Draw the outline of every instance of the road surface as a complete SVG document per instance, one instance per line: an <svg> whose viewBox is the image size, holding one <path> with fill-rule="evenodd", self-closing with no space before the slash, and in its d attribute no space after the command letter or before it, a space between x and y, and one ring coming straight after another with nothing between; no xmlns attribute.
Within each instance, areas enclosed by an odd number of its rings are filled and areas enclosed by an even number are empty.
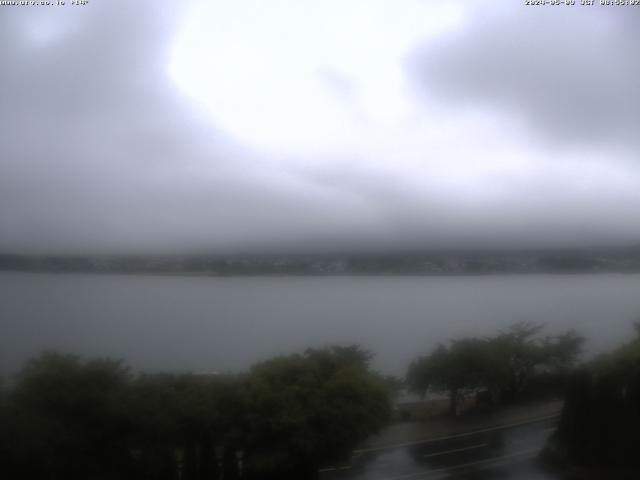
<svg viewBox="0 0 640 480"><path fill-rule="evenodd" d="M553 414L533 419L459 434L419 441L389 445L355 451L350 464L324 468L320 472L320 480L395 480L448 479L554 480L558 478L540 469L534 460L555 428L560 415Z"/></svg>

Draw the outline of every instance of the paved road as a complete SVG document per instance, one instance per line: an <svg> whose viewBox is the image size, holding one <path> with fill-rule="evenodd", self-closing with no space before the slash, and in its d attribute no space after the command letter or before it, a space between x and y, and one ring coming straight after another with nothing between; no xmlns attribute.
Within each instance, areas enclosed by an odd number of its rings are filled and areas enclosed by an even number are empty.
<svg viewBox="0 0 640 480"><path fill-rule="evenodd" d="M532 420L504 425L451 436L356 451L350 465L339 466L323 469L320 473L320 480L388 480L455 479L548 480L557 478L539 469L534 460L555 428L559 415L551 415Z"/></svg>

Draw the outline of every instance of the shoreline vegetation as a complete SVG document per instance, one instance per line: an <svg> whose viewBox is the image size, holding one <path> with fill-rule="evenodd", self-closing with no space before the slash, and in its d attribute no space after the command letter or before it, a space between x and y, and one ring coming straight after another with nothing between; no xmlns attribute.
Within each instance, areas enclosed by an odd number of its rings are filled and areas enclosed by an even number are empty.
<svg viewBox="0 0 640 480"><path fill-rule="evenodd" d="M599 356L575 370L568 380L565 390L565 403L558 428L542 453L541 458L547 464L565 473L566 478L589 480L599 478L636 479L640 470L640 444L637 440L637 434L640 429L640 322L635 322L636 336L628 342L608 353Z"/></svg>
<svg viewBox="0 0 640 480"><path fill-rule="evenodd" d="M411 362L405 379L383 376L369 368L373 354L357 345L315 348L258 362L246 372L235 374L201 373L134 373L121 361L104 358L85 359L71 354L45 352L29 360L15 376L0 383L0 462L12 478L119 479L193 479L218 477L255 479L316 478L319 469L328 464L343 464L358 447L412 431L421 435L495 421L515 415L562 409L559 428L546 449L542 459L566 472L569 465L636 466L635 442L625 443L637 424L640 360L640 337L616 351L581 365L579 359L584 339L572 330L553 336L543 335L543 325L522 321L490 337L458 338ZM627 445L620 455L613 457L593 451L594 436L602 435L603 425L610 425L603 440L614 446ZM435 394L428 401L409 403L401 397L408 392ZM619 427L622 440L613 441Z"/></svg>
<svg viewBox="0 0 640 480"><path fill-rule="evenodd" d="M357 346L333 346L272 358L255 364L249 371L240 374L190 373L133 374L123 362L106 358L85 359L69 354L45 352L29 360L12 381L0 386L0 463L10 478L33 479L51 478L68 480L115 479L158 480L218 478L272 479L281 478L313 478L324 462L344 461L353 449L387 424L391 415L391 404L385 380L369 368L370 353Z"/></svg>
<svg viewBox="0 0 640 480"><path fill-rule="evenodd" d="M0 271L44 272L57 273L101 273L218 276L269 276L392 275L423 276L520 274L587 273L640 273L640 245L627 247L580 249L560 249L505 251L447 251L396 253L347 254L309 254L287 255L272 254L216 255L32 255L0 253Z"/></svg>

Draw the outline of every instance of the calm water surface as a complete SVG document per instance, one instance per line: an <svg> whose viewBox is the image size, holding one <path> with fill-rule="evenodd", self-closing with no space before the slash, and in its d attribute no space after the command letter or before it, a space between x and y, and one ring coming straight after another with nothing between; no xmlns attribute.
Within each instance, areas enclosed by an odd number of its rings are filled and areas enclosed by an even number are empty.
<svg viewBox="0 0 640 480"><path fill-rule="evenodd" d="M517 320L544 321L550 334L572 327L588 337L587 349L593 354L612 347L632 335L631 321L640 318L640 275L542 275L451 277L239 277L225 278L160 276L0 273L0 372L13 372L25 359L43 349L55 349L87 355L106 355L123 359L136 368L152 370L165 369L184 371L237 371L272 355L335 342L357 342L377 353L373 365L386 373L402 374L412 358L455 336L491 334Z"/></svg>

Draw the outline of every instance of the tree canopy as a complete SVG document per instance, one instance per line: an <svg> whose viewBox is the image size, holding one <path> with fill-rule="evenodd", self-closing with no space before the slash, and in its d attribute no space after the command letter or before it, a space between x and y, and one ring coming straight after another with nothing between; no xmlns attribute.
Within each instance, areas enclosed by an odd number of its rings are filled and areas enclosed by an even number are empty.
<svg viewBox="0 0 640 480"><path fill-rule="evenodd" d="M524 390L534 374L543 371L561 371L570 367L575 363L581 351L583 340L575 331L570 330L560 335L543 337L539 335L544 326L527 322L519 322L492 337L478 338L465 338L453 340L447 345L441 344L428 355L415 359L407 370L407 383L413 391L423 395L429 390L440 392L446 392L449 396L451 413L455 413L461 397L470 392L485 389L504 399L514 399Z"/></svg>
<svg viewBox="0 0 640 480"><path fill-rule="evenodd" d="M575 372L569 379L565 402L557 433L552 439L551 446L546 453L551 456L561 454L563 458L555 458L561 462L569 461L573 464L603 467L633 467L636 471L640 466L640 445L637 441L637 433L640 428L640 328L635 323L636 337L623 345L594 359Z"/></svg>
<svg viewBox="0 0 640 480"><path fill-rule="evenodd" d="M368 365L371 355L357 346L308 349L304 353L275 358L254 366L251 372L249 387L251 421L256 435L249 444L260 454L258 459L267 471L275 460L299 469L316 469L323 460L342 461L360 442L383 426L390 417L389 399L383 378L370 372Z"/></svg>
<svg viewBox="0 0 640 480"><path fill-rule="evenodd" d="M29 361L18 375L10 388L0 390L0 419L6 427L0 430L0 460L11 478L100 479L175 479L178 471L182 479L217 478L221 471L236 475L241 467L250 478L281 478L285 474L306 479L324 463L344 460L360 442L383 426L390 416L389 394L384 380L369 369L370 353L357 346L332 346L274 358L257 364L247 373L237 375L155 374L134 374L121 362L108 359L85 360L72 355L45 353Z"/></svg>

